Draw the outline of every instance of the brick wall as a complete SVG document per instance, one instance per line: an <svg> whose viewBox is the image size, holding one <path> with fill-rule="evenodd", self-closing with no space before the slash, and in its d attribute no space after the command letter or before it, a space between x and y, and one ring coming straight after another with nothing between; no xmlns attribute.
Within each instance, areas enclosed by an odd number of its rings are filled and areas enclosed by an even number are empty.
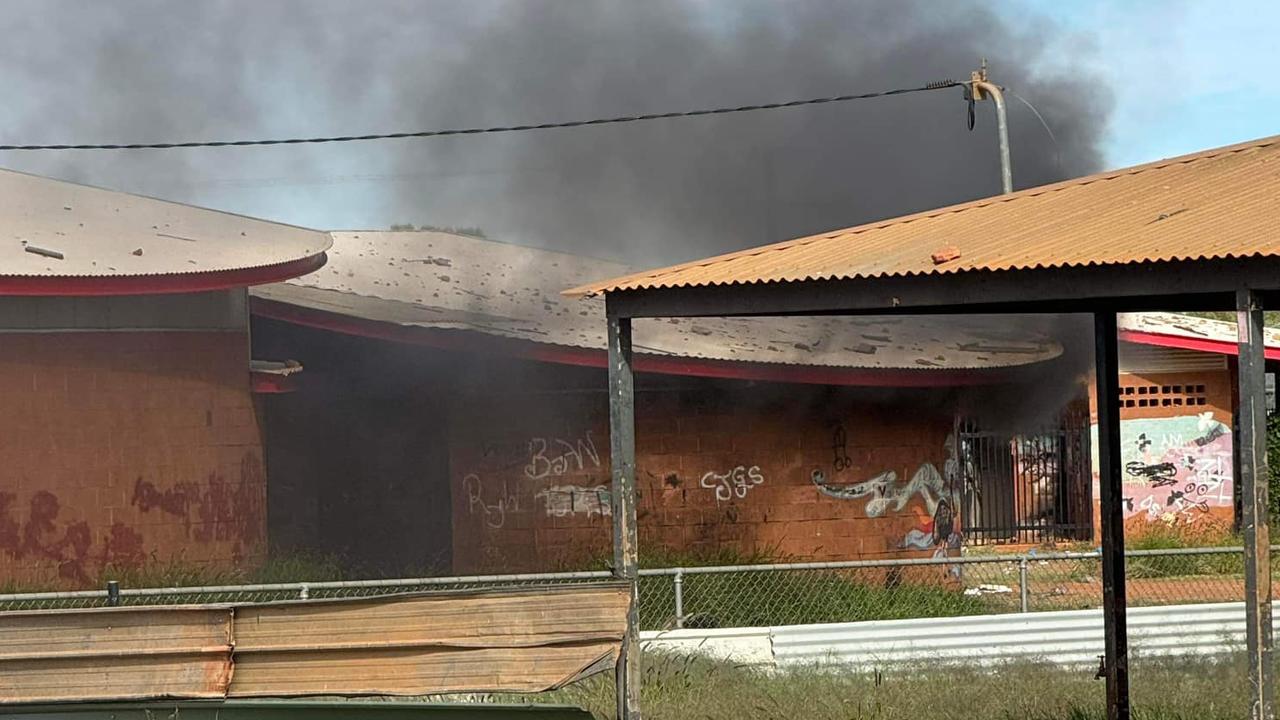
<svg viewBox="0 0 1280 720"><path fill-rule="evenodd" d="M930 555L959 539L949 535L949 494L946 444L953 415L943 396L877 396L876 391L833 391L699 381L702 388L639 393L636 410L639 532L642 552L673 551L708 554L730 550L742 555L764 554L802 561ZM451 415L450 467L454 525L454 568L456 572L580 569L592 559L608 558L611 545L607 403L603 393L515 395L505 402L460 402Z"/></svg>
<svg viewBox="0 0 1280 720"><path fill-rule="evenodd" d="M6 408L0 420L0 582L82 585L93 581L104 564L128 567L167 561L224 567L257 561L265 551L265 483L260 434L249 386L247 333L240 332L79 332L75 333L5 334L0 345L0 393Z"/></svg>
<svg viewBox="0 0 1280 720"><path fill-rule="evenodd" d="M1226 529L1233 518L1232 435L1233 394L1231 372L1225 370L1172 373L1131 372L1120 375L1122 465L1126 531L1129 535L1140 534L1149 523L1157 522L1198 536L1209 525ZM1095 534L1100 530L1096 454L1096 397L1091 397L1095 430Z"/></svg>

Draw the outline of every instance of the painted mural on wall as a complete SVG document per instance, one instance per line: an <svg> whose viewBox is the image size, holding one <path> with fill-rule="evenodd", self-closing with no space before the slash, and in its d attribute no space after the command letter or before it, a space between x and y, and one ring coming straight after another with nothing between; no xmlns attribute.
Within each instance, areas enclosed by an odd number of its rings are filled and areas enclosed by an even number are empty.
<svg viewBox="0 0 1280 720"><path fill-rule="evenodd" d="M960 462L957 456L954 436L948 435L944 445L948 456L942 472L931 462L920 463L908 482L902 483L896 470L885 470L865 480L854 482L838 482L828 477L823 469L814 469L810 478L820 494L841 500L864 501L863 510L869 518L881 517L890 512L897 514L909 513L915 517L916 523L898 542L901 549L934 550L934 557L946 557L949 550L957 550L962 542L959 519L956 514L957 492L960 487ZM834 467L836 478L853 467L846 450L847 434L841 425L833 434Z"/></svg>
<svg viewBox="0 0 1280 720"><path fill-rule="evenodd" d="M1214 418L1210 411L1196 415L1162 418L1123 420L1121 426L1124 511L1126 518L1137 517L1174 524L1194 522L1208 515L1216 508L1232 509L1233 505L1232 435L1229 427ZM1094 462L1097 468L1095 425Z"/></svg>

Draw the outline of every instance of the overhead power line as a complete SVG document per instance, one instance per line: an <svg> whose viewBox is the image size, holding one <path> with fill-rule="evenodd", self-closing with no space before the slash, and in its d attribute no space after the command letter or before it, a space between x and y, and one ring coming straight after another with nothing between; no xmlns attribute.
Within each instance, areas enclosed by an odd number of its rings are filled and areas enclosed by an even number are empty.
<svg viewBox="0 0 1280 720"><path fill-rule="evenodd" d="M666 119L732 114L854 101L959 87L965 84L949 80L945 80L916 87L904 88L875 92L731 107L726 107L547 123L357 135L240 140L110 144L0 144L0 151L120 150L258 146L336 143L378 140L492 134L630 123Z"/></svg>

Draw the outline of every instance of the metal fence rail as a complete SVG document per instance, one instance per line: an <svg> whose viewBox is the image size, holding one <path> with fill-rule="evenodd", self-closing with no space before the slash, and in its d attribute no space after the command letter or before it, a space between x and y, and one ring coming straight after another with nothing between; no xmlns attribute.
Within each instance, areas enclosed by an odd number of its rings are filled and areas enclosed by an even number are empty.
<svg viewBox="0 0 1280 720"><path fill-rule="evenodd" d="M1101 606L1100 554L1092 553L1036 553L939 558L648 569L640 570L641 627L649 631L675 628L756 627L1086 609ZM403 592L593 582L612 577L607 571L578 572L196 587L142 588L0 595L0 611L81 607L199 603L244 603L373 596ZM1234 602L1244 598L1243 551L1240 547L1163 550L1137 550L1126 553L1128 603L1133 606Z"/></svg>

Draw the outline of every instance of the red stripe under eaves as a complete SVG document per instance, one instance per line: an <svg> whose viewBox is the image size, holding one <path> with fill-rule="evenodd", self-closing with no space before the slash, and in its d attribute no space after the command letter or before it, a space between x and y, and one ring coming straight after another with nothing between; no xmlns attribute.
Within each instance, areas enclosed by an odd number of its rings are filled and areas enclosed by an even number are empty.
<svg viewBox="0 0 1280 720"><path fill-rule="evenodd" d="M423 346L450 351L490 353L545 362L596 368L607 368L607 356L604 350L556 345L499 337L472 331L415 327L349 316L251 296L251 313L258 316L302 326L356 336ZM990 384L1008 381L1015 368L967 369L867 369L769 363L755 363L636 353L633 364L635 372L741 380L831 385L894 387L943 387Z"/></svg>
<svg viewBox="0 0 1280 720"><path fill-rule="evenodd" d="M1118 335L1120 341L1152 346L1182 349L1233 356L1238 356L1240 346L1234 342L1202 338L1170 335L1132 330L1121 330ZM1280 360L1280 347L1267 346L1264 351L1267 360Z"/></svg>
<svg viewBox="0 0 1280 720"><path fill-rule="evenodd" d="M143 275L85 276L0 276L0 296L110 296L185 293L239 288L288 280L314 271L322 267L328 259L324 252L287 262L264 266L203 272Z"/></svg>

